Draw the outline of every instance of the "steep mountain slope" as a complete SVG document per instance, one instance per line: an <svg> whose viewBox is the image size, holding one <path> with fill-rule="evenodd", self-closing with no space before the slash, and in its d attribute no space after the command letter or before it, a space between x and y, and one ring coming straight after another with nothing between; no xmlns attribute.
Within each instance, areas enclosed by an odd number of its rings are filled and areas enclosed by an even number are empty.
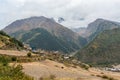
<svg viewBox="0 0 120 80"><path fill-rule="evenodd" d="M71 28L71 30L79 34L79 35L84 37L86 29L85 27L82 27L78 28Z"/></svg>
<svg viewBox="0 0 120 80"><path fill-rule="evenodd" d="M0 31L0 49L11 49L18 50L23 48L23 44L17 40L13 38L12 38L2 31Z"/></svg>
<svg viewBox="0 0 120 80"><path fill-rule="evenodd" d="M98 19L96 20L92 23L89 24L86 31L87 35L86 35L89 39L90 40L94 39L96 35L105 30L110 30L116 28L120 28L120 23L107 20L102 19Z"/></svg>
<svg viewBox="0 0 120 80"><path fill-rule="evenodd" d="M25 19L19 20L16 21L9 25L4 29L3 30L8 33L12 36L17 38L18 39L30 44L34 50L35 49L36 49L40 48L48 50L59 50L65 52L69 52L74 51L79 49L87 43L85 39L81 37L77 34L75 33L71 30L55 22L54 20L41 16L42 17L33 17ZM61 47L57 47L55 45L62 45L60 46L64 48L64 49L58 49ZM25 39L24 35L25 36L29 36L29 37ZM42 36L40 35L42 37L38 37L42 32ZM42 42L39 41L43 40L42 41ZM64 50L65 48L67 50ZM39 28L40 28L39 30L38 28ZM37 28L38 30L37 32ZM54 45L52 44L54 44L56 44ZM49 48L48 46L49 44ZM51 42L52 40L52 43Z"/></svg>
<svg viewBox="0 0 120 80"><path fill-rule="evenodd" d="M89 40L91 40L95 38L95 36L105 30L110 30L116 28L120 28L120 23L115 22L107 20L102 19L98 19L92 23L89 24L87 29L86 32L88 35L86 36L89 36Z"/></svg>
<svg viewBox="0 0 120 80"><path fill-rule="evenodd" d="M94 40L85 47L75 55L78 59L83 61L84 62L94 64L102 65L102 64L106 65L107 64L111 64L120 63L120 59L119 61L120 57L120 30L119 28L115 28L117 29L103 31L103 32L98 35Z"/></svg>
<svg viewBox="0 0 120 80"><path fill-rule="evenodd" d="M18 20L9 25L3 29L5 32L11 34L11 33L15 33L17 31L26 31L37 28L41 28L45 29L51 33L57 36L63 37L63 36L69 39L73 39L71 38L76 39L78 38L78 35L73 32L69 29L57 23L53 20L52 19L41 16L42 17L33 17L20 20Z"/></svg>
<svg viewBox="0 0 120 80"><path fill-rule="evenodd" d="M96 35L97 35L103 31L106 30L110 30L116 28L120 28L120 23L116 22L103 19L99 18L97 19L91 23L87 25L89 26L86 28L80 29L82 28L79 29L78 27L77 31L74 31L80 34L79 35L88 39L88 41L90 41L94 39Z"/></svg>
<svg viewBox="0 0 120 80"><path fill-rule="evenodd" d="M67 53L76 50L74 49L79 49L78 45L77 47L76 44L73 42L68 41L70 42L68 42L64 40L61 38L59 38L51 34L47 31L45 29L39 28L35 28L37 29L33 29L23 34L20 40L23 42L27 43L28 45L29 43L33 50L34 49L40 49L38 48L48 50L53 51L51 50L57 51L57 50L62 52L62 51Z"/></svg>

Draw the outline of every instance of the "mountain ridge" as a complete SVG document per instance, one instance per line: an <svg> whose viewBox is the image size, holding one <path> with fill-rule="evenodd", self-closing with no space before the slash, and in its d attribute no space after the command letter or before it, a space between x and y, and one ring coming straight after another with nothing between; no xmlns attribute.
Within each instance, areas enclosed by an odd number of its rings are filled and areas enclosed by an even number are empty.
<svg viewBox="0 0 120 80"><path fill-rule="evenodd" d="M115 28L120 28L120 23L118 22L113 21L100 18L99 18L94 21L88 24L87 28L84 28L81 32L81 28L80 30L78 29L80 31L76 31L79 35L85 38L87 38L87 39L89 42L93 40L95 37L96 36L100 33L105 30L111 30Z"/></svg>
<svg viewBox="0 0 120 80"><path fill-rule="evenodd" d="M3 30L7 33L8 33L12 36L18 38L16 39L22 40L19 38L23 38L22 37L26 32L30 33L28 32L33 30L32 29L42 28L42 29L46 30L46 34L48 31L50 35L48 36L53 36L58 38L56 39L57 38L53 38L61 42L63 42L65 43L61 45L67 46L64 44L69 44L69 46L71 47L72 45L72 48L71 48L73 51L77 49L79 49L87 43L86 39L81 37L76 33L69 29L61 25L49 18L47 18L42 16L40 17L32 17L24 19L18 20L12 23L5 28ZM48 39L47 42L49 41ZM31 36L33 36L32 34ZM72 43L70 44L68 43Z"/></svg>
<svg viewBox="0 0 120 80"><path fill-rule="evenodd" d="M119 60L120 56L119 52L120 42L120 28L116 28L111 30L106 30L97 35L93 41L92 41L85 47L75 55L79 60L83 60L82 61L90 64L105 65L118 63L118 64L120 63Z"/></svg>

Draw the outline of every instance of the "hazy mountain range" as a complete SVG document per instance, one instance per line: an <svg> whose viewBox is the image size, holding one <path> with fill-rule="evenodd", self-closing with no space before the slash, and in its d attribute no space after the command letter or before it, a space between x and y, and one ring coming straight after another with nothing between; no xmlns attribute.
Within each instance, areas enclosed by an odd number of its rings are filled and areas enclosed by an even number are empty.
<svg viewBox="0 0 120 80"><path fill-rule="evenodd" d="M76 28L76 31L75 29L71 29L75 32L76 32L81 36L85 38L87 38L88 41L90 41L95 38L95 36L102 32L102 31L107 30L111 30L115 28L120 28L120 23L116 22L103 19L99 18L97 19L91 23L87 25L89 26L86 28Z"/></svg>
<svg viewBox="0 0 120 80"><path fill-rule="evenodd" d="M87 28L81 27L83 28L72 28L71 30L66 27L65 27L57 22L52 18L47 18L43 16L39 17L32 17L24 19L18 20L12 23L3 29L3 31L23 42L29 44L32 48L33 49L42 49L52 51L58 51L66 53L70 53L75 51L80 50L79 52L75 54L75 57L84 62L90 63L93 64L104 64L115 63L113 62L119 63L119 59L120 55L119 56L120 33L119 27L120 29L120 23L103 19L97 19L93 22L89 24ZM61 23L66 20L65 19L61 17L57 20Z"/></svg>
<svg viewBox="0 0 120 80"><path fill-rule="evenodd" d="M3 29L3 31L4 31L14 37L26 43L30 44L30 46L34 49L39 49L39 48L47 50L53 50L57 51L56 50L68 53L68 52L72 52L77 50L84 46L87 42L85 38L83 38L76 33L69 29L59 24L52 19L41 16L42 17L33 17L20 20L18 20L12 23Z"/></svg>

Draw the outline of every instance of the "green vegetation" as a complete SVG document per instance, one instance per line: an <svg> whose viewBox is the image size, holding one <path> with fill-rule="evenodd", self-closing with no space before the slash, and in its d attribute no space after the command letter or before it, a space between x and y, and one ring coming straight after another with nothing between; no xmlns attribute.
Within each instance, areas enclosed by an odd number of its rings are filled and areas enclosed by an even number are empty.
<svg viewBox="0 0 120 80"><path fill-rule="evenodd" d="M3 29L4 31L17 39L22 41L22 42L30 44L30 45L32 48L33 49L42 49L52 51L58 51L62 52L67 53L73 52L79 49L84 46L87 42L87 40L85 38L81 37L79 37L79 35L71 30L67 28L62 25L61 25L50 19L43 16L39 16L41 17L32 17L24 19L18 20L15 21Z"/></svg>
<svg viewBox="0 0 120 80"><path fill-rule="evenodd" d="M66 40L66 37L62 38L64 37L60 37L53 34L44 29L40 28L35 28L37 29L33 29L29 31L25 31L24 33L24 31L20 32L17 32L10 35L14 37L15 37L21 41L27 43L28 45L29 43L33 50L34 49L42 49L51 51L55 50L53 51L58 51L66 53L69 53L74 51L80 49L80 47L85 45L87 42L85 41L87 40L81 37L79 37L79 41L78 39L80 45L79 46L76 42L69 39Z"/></svg>
<svg viewBox="0 0 120 80"><path fill-rule="evenodd" d="M33 55L29 52L28 54L27 52L27 56L30 57Z"/></svg>
<svg viewBox="0 0 120 80"><path fill-rule="evenodd" d="M4 32L5 31L0 31L0 35L5 35L3 36L11 37Z"/></svg>
<svg viewBox="0 0 120 80"><path fill-rule="evenodd" d="M14 56L10 59L13 61L17 61L17 57Z"/></svg>
<svg viewBox="0 0 120 80"><path fill-rule="evenodd" d="M12 38L2 31L0 31L0 49L14 49L18 50L23 49L23 44L14 38Z"/></svg>
<svg viewBox="0 0 120 80"><path fill-rule="evenodd" d="M6 56L0 56L0 80L33 80L33 78L24 74L22 71L22 66L20 65L16 65L10 66L7 64L11 61L10 57ZM13 59L14 61L14 58Z"/></svg>
<svg viewBox="0 0 120 80"><path fill-rule="evenodd" d="M34 79L26 75L22 72L22 66L20 65L9 67L11 66L4 66L0 65L0 80L32 80Z"/></svg>
<svg viewBox="0 0 120 80"><path fill-rule="evenodd" d="M89 29L87 31L89 32L85 34L90 34L90 35L87 40L90 42L91 41L98 35L102 32L106 30L112 30L110 29L120 28L120 24L117 22L107 20L99 18L100 19L97 19L93 22L89 24L87 29Z"/></svg>
<svg viewBox="0 0 120 80"><path fill-rule="evenodd" d="M10 61L11 61L10 57L6 56L4 56L0 55L0 64L4 66L7 66Z"/></svg>
<svg viewBox="0 0 120 80"><path fill-rule="evenodd" d="M97 36L94 40L85 47L75 55L78 59L86 63L93 65L105 65L103 66L117 63L120 63L120 59L119 61L120 55L119 53L120 49L120 29L114 29L112 30L108 30L104 31Z"/></svg>
<svg viewBox="0 0 120 80"><path fill-rule="evenodd" d="M89 66L86 64L80 62L75 59L76 58L70 57L66 59L64 55L56 53L52 53L52 52L48 54L46 53L42 54L44 53L40 54L42 53L38 53L38 55L34 55L30 57L26 56L14 56L0 55L0 80L32 80L34 79L26 75L22 72L22 67L21 65L17 65L13 64L15 65L11 65L9 66L10 61L11 62L14 62L15 61L19 63L20 62L27 62L38 61L42 61L47 59L62 63L66 66L71 67L77 68L78 66L83 68L84 69L88 70ZM44 77L44 76L39 79L41 80L62 80L60 79L56 79L56 76L55 75L51 75L47 77ZM63 79L66 80L75 80L73 79ZM64 69L64 66L61 66L62 69ZM31 53L27 53L30 54L31 56Z"/></svg>
<svg viewBox="0 0 120 80"><path fill-rule="evenodd" d="M97 75L95 76L100 77L107 80L116 80L118 79L114 79L113 77L110 77L106 75Z"/></svg>

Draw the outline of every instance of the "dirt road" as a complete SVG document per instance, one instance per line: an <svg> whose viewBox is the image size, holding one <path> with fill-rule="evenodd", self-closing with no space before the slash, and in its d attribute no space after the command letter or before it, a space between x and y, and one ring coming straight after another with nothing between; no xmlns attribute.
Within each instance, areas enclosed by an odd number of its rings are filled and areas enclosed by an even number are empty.
<svg viewBox="0 0 120 80"><path fill-rule="evenodd" d="M26 56L28 52L26 51L19 51L15 50L17 51L13 50L0 50L0 54L10 55L15 56Z"/></svg>

